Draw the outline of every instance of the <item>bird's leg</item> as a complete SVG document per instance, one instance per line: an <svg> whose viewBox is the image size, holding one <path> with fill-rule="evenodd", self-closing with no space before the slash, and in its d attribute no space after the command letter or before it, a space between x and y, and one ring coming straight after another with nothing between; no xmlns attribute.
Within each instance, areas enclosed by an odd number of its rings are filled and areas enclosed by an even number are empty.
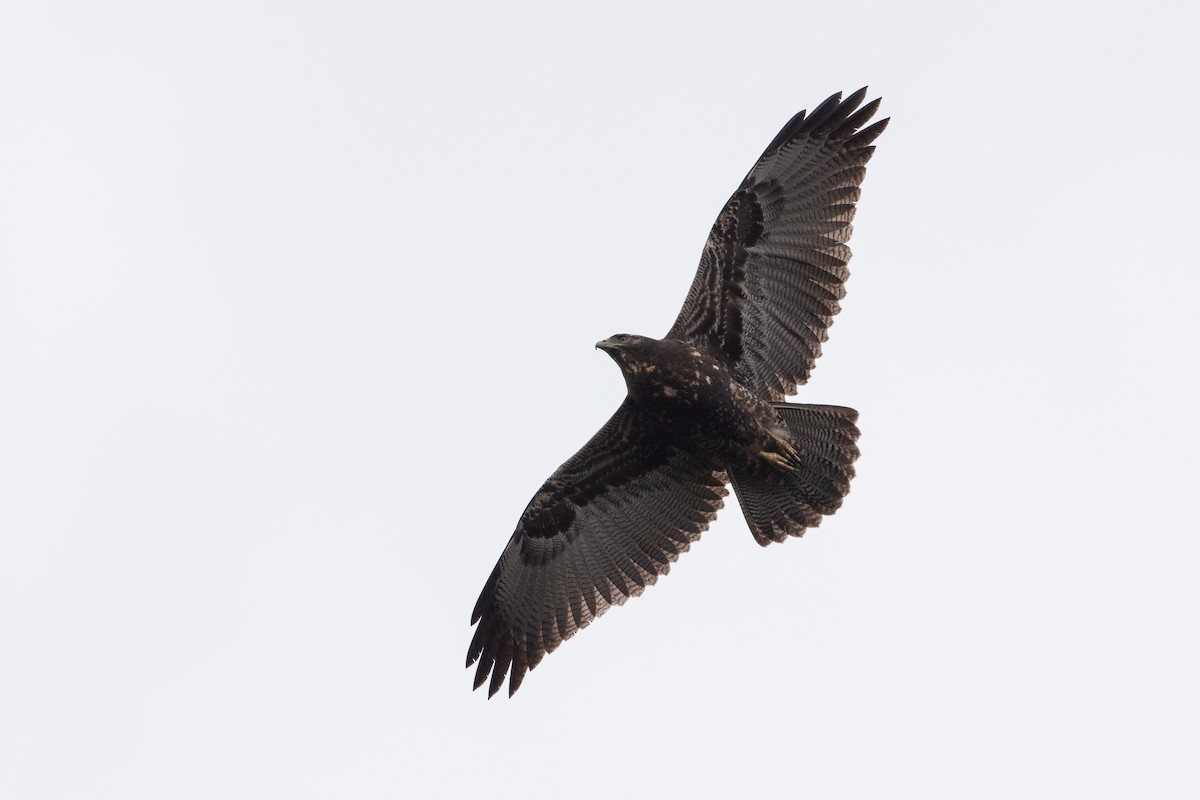
<svg viewBox="0 0 1200 800"><path fill-rule="evenodd" d="M759 454L762 459L775 468L785 472L791 470L791 465L786 455L768 451L764 451Z"/></svg>
<svg viewBox="0 0 1200 800"><path fill-rule="evenodd" d="M789 471L800 463L800 455L791 442L772 431L770 443L773 447L761 451L758 456L774 467L783 471Z"/></svg>

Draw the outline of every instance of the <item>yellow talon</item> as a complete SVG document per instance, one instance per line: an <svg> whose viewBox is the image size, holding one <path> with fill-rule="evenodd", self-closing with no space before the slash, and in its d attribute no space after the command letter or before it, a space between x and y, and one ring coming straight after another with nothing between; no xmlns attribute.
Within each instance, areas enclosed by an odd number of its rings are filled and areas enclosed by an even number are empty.
<svg viewBox="0 0 1200 800"><path fill-rule="evenodd" d="M778 435L773 435L774 443L778 449L777 451L769 451L765 450L760 453L760 457L777 468L786 471L795 467L800 461L800 455L790 442Z"/></svg>
<svg viewBox="0 0 1200 800"><path fill-rule="evenodd" d="M773 466L781 470L790 470L792 465L787 455L779 453L765 451L759 454L762 458Z"/></svg>

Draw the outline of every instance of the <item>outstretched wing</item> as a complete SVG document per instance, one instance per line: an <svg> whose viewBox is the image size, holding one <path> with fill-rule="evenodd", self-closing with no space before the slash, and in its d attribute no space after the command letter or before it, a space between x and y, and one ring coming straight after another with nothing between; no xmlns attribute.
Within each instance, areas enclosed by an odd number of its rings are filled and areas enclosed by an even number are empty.
<svg viewBox="0 0 1200 800"><path fill-rule="evenodd" d="M871 144L886 127L886 119L863 129L879 107L879 99L859 108L866 94L866 87L843 100L838 92L808 115L802 110L777 135L722 210L710 232L698 270L682 310L667 337L696 341L726 355L753 385L778 402L807 381L843 294L851 251L846 247L866 165L875 150Z"/></svg>
<svg viewBox="0 0 1200 800"><path fill-rule="evenodd" d="M499 690L511 666L509 694L516 692L526 673L565 640L610 608L641 592L669 570L670 565L712 522L727 492L725 474L712 463L680 451L655 436L653 428L642 423L627 399L605 426L580 451L555 472L529 504L478 599L472 615L472 624L478 623L467 657L468 668L478 660L475 689L489 681L489 698Z"/></svg>

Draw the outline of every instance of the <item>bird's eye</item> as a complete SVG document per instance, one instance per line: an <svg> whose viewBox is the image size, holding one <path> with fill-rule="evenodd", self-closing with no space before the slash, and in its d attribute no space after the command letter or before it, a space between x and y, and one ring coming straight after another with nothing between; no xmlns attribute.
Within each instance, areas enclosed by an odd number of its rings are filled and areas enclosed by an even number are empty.
<svg viewBox="0 0 1200 800"><path fill-rule="evenodd" d="M626 334L621 334L617 336L617 340L622 343L628 343L632 337Z"/></svg>

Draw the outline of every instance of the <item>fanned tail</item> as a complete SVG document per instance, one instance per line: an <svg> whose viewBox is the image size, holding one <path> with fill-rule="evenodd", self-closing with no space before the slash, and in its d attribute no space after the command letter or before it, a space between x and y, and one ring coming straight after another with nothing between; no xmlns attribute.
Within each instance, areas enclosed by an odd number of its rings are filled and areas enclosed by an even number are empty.
<svg viewBox="0 0 1200 800"><path fill-rule="evenodd" d="M856 443L860 433L855 424L859 414L853 409L836 406L793 404L776 404L775 408L788 428L797 456L790 460L790 469L783 470L766 462L730 468L732 483L752 534L760 545L783 541L790 536L801 536L808 528L818 526L824 516L832 514L840 507L854 473L853 463L860 453Z"/></svg>

